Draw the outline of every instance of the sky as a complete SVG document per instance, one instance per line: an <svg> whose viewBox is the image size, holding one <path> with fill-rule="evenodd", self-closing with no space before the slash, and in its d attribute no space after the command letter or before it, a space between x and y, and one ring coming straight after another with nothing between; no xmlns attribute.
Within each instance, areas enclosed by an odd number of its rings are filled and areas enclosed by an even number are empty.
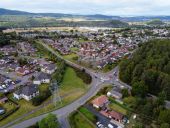
<svg viewBox="0 0 170 128"><path fill-rule="evenodd" d="M51 13L57 13L78 14L100 14L120 16L142 16L163 15L170 15L170 0L0 0L0 8L4 8L8 9L25 11L29 12L33 12L44 13L42 12Z"/></svg>

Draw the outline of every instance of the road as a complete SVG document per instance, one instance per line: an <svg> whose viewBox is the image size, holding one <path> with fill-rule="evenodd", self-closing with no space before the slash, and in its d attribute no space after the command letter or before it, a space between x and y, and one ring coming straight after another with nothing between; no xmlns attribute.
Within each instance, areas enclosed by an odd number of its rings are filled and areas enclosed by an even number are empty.
<svg viewBox="0 0 170 128"><path fill-rule="evenodd" d="M56 114L60 123L62 128L70 128L70 126L67 117L68 119L68 115L74 111L82 105L83 105L90 99L97 94L98 91L106 85L110 84L114 84L121 87L122 88L126 88L131 90L131 86L128 85L122 82L118 79L118 75L119 71L118 67L116 67L111 71L107 73L96 73L96 72L92 70L81 66L74 63L70 61L66 60L60 56L51 48L47 45L43 43L41 43L41 44L55 55L59 58L65 60L66 63L71 66L80 69L85 69L86 73L87 73L92 76L92 80L90 88L85 95L79 98L79 99L64 107L59 109L52 112L50 113ZM18 124L11 126L11 128L25 128L29 126L34 124L39 121L47 115L48 114L43 114L45 115L41 115L22 122ZM6 128L4 127L3 127L1 128Z"/></svg>
<svg viewBox="0 0 170 128"><path fill-rule="evenodd" d="M60 109L56 110L50 113L56 114L60 123L63 128L68 128L70 127L68 122L67 118L70 113L74 111L82 105L84 104L90 99L97 94L98 91L106 85L111 84L112 84L114 80L115 82L117 78L113 75L113 72L115 72L119 69L117 67L110 72L105 74L103 73L97 73L94 71L81 66L67 60L65 60L67 64L73 67L75 67L79 69L85 69L86 73L87 73L92 76L92 80L90 88L86 94L77 100L66 106ZM18 124L11 126L13 128L25 128L36 123L38 121L45 117L48 114L44 114L44 115L39 116L22 122ZM45 44L43 43L41 44L55 55L61 59L63 59L62 57L58 55L55 51ZM101 78L105 78L107 80L102 81L101 82Z"/></svg>

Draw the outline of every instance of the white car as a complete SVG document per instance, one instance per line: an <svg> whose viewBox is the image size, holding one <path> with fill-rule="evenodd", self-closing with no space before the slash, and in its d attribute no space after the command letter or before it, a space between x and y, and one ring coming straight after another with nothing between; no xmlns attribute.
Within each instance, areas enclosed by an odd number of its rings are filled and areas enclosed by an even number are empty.
<svg viewBox="0 0 170 128"><path fill-rule="evenodd" d="M110 124L108 124L108 128L114 128L114 126Z"/></svg>
<svg viewBox="0 0 170 128"><path fill-rule="evenodd" d="M99 125L100 123L101 122L97 122L96 125Z"/></svg>
<svg viewBox="0 0 170 128"><path fill-rule="evenodd" d="M6 88L6 86L4 85L1 86L4 88Z"/></svg>

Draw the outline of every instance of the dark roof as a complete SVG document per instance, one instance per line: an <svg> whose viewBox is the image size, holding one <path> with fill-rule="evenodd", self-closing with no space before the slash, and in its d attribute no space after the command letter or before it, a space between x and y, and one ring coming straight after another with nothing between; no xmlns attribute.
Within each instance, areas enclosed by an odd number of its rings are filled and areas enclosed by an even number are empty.
<svg viewBox="0 0 170 128"><path fill-rule="evenodd" d="M51 76L48 74L41 72L36 75L38 76L35 76L35 80L40 80L47 79L51 79Z"/></svg>
<svg viewBox="0 0 170 128"><path fill-rule="evenodd" d="M50 70L52 70L56 68L56 64L49 64L48 66L47 64L47 69Z"/></svg>
<svg viewBox="0 0 170 128"><path fill-rule="evenodd" d="M38 91L38 87L35 85L28 85L26 86L25 86L15 92L16 94L21 95L19 94L23 94L27 96L33 95L32 94L37 92Z"/></svg>

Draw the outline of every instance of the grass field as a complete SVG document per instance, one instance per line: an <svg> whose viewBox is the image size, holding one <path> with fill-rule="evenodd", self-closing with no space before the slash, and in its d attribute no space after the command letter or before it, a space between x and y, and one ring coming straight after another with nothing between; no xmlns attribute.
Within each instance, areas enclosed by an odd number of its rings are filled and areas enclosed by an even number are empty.
<svg viewBox="0 0 170 128"><path fill-rule="evenodd" d="M94 128L94 126L86 120L86 118L79 113L77 112L75 112L71 114L69 118L69 123L70 121L71 128Z"/></svg>
<svg viewBox="0 0 170 128"><path fill-rule="evenodd" d="M74 57L78 57L75 53L71 53L73 54L63 56L65 60L66 59L69 60L73 62L75 62Z"/></svg>
<svg viewBox="0 0 170 128"><path fill-rule="evenodd" d="M60 102L56 102L56 106L55 107L52 103L30 115L26 117L19 121L19 122L36 116L52 111L56 109L58 109L72 102L83 95L87 90L88 87L89 86L84 83L83 82L79 77L77 77L75 72L73 68L67 67L66 70L63 80L60 87L59 88L59 93L61 97L65 96L62 99L62 105ZM43 90L47 88L48 86L45 84L44 84L40 86L40 89ZM25 113L31 110L29 108L28 111L24 112L23 111L21 112ZM32 108L29 103L29 105L28 107ZM12 116L13 117L9 116L13 119L15 118ZM52 97L49 98L49 99L50 100ZM67 95L68 94L70 95Z"/></svg>
<svg viewBox="0 0 170 128"><path fill-rule="evenodd" d="M81 107L80 109L79 107L79 111L87 118L91 121L91 122L96 123L97 119L97 117L86 108L85 107Z"/></svg>

